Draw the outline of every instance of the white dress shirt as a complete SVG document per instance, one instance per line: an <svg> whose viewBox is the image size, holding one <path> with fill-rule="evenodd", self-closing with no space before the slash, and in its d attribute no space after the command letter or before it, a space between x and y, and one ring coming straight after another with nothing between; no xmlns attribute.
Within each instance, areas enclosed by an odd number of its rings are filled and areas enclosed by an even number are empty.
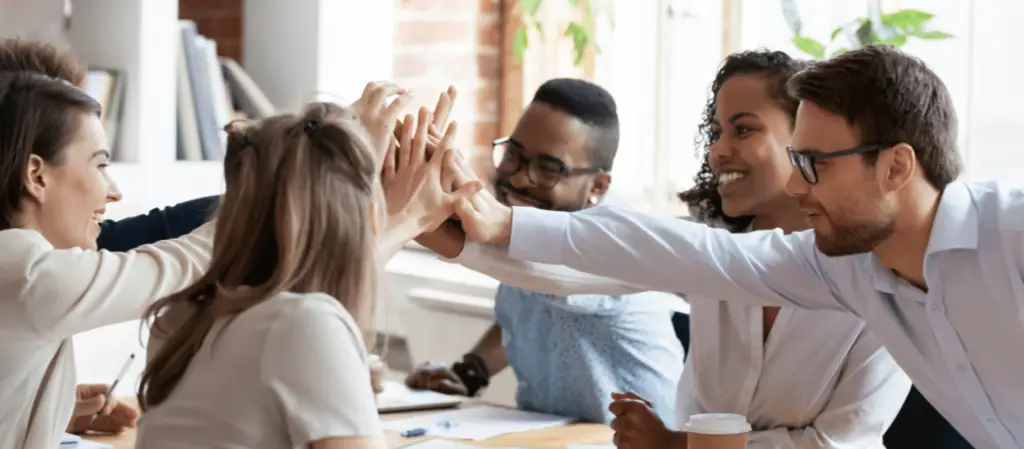
<svg viewBox="0 0 1024 449"><path fill-rule="evenodd" d="M200 276L207 266L212 242L213 224L207 224L185 237L144 246L135 251L120 253L76 249L56 250L39 232L20 229L0 230L0 378L0 448L44 449L57 448L64 430L69 423L75 403L76 371L71 337L78 333L108 325L140 318L148 306L158 299L180 290Z"/></svg>
<svg viewBox="0 0 1024 449"><path fill-rule="evenodd" d="M1024 448L1024 312L1024 191L993 184L968 184L957 181L944 188L924 259L924 274L929 290L924 292L886 270L872 253L830 258L816 251L813 230L786 235L774 230L738 234L693 223L603 207L571 214L514 207L510 254L514 258L567 266L586 272L628 280L632 284L656 290L675 291L755 305L776 305L847 311L862 317L924 396L974 447L1010 449Z"/></svg>
<svg viewBox="0 0 1024 449"><path fill-rule="evenodd" d="M371 384L366 348L360 329L338 300L324 293L281 293L258 304L231 318L221 318L206 337L175 389L163 403L147 411L140 420L136 449L237 448L253 449L272 448L309 448L311 442L333 437L383 437ZM148 351L151 357L163 342L164 334L154 331L151 335ZM159 329L171 330L184 314L171 311L160 319L174 314L174 321L162 323Z"/></svg>
<svg viewBox="0 0 1024 449"><path fill-rule="evenodd" d="M676 403L677 429L694 413L737 413L746 415L753 427L748 444L751 449L787 448L800 449L823 448L850 449L883 448L882 437L898 413L912 384L874 336L865 330L863 321L849 313L783 308L777 316L766 342L763 338L763 308L756 306L692 297L688 297L691 319L690 353L678 387ZM511 285L538 292L584 299L588 295L568 296L580 292L620 295L637 292L640 288L618 280L582 273L565 267L511 260L502 248L468 243L455 261ZM674 295L652 292L659 302L674 302L683 305L683 300ZM671 398L647 398L657 403Z"/></svg>

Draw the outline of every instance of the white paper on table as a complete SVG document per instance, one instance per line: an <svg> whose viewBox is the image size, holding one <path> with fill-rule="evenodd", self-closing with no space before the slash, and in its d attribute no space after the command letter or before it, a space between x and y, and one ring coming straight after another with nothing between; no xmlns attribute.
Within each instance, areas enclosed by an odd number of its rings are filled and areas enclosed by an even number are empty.
<svg viewBox="0 0 1024 449"><path fill-rule="evenodd" d="M77 435L65 433L61 438L60 449L112 449L112 446L83 439Z"/></svg>
<svg viewBox="0 0 1024 449"><path fill-rule="evenodd" d="M476 447L450 441L438 439L428 440L423 442L415 443L404 446L400 446L400 449L478 449ZM507 447L505 448L498 448L501 449L526 449L522 447Z"/></svg>
<svg viewBox="0 0 1024 449"><path fill-rule="evenodd" d="M563 425L570 423L572 419L560 416L491 406L478 406L443 412L427 414L410 418L382 422L384 429L402 432L412 429L423 428L427 430L427 435L444 438L481 440L500 435Z"/></svg>

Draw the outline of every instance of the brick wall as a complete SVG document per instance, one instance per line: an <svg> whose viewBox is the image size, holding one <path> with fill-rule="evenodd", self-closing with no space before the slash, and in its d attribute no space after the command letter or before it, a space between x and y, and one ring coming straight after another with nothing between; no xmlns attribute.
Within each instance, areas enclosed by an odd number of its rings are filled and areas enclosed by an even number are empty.
<svg viewBox="0 0 1024 449"><path fill-rule="evenodd" d="M392 0L397 2L394 73L395 81L413 91L418 105L433 105L437 95L451 84L456 84L460 94L453 115L460 127L458 146L473 155L474 166L482 173L489 173L493 166L490 160L490 142L509 129L501 129L502 93L502 41L506 30L501 26L513 0ZM219 54L241 60L242 0L179 0L179 17L195 21L200 33L217 41Z"/></svg>
<svg viewBox="0 0 1024 449"><path fill-rule="evenodd" d="M418 94L417 101L426 104L436 102L436 95L450 84L456 85L460 92L452 117L459 122L460 135L457 143L460 149L469 149L475 166L481 174L488 173L493 167L490 158L490 142L502 134L500 125L502 65L502 0L398 0L395 45L395 80Z"/></svg>
<svg viewBox="0 0 1024 449"><path fill-rule="evenodd" d="M193 20L197 26L198 32L206 37L217 41L218 55L241 61L243 0L179 0L179 18Z"/></svg>

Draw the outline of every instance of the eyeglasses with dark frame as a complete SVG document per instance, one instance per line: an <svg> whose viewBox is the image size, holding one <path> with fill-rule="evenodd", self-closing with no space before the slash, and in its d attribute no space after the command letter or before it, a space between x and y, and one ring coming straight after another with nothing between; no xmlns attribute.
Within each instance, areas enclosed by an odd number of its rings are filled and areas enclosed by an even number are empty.
<svg viewBox="0 0 1024 449"><path fill-rule="evenodd" d="M521 170L525 164L527 176L531 183L542 188L553 188L565 177L604 172L604 169L591 167L583 168L576 168L568 167L564 162L557 158L545 155L538 155L532 158L527 158L524 154L525 148L517 141L509 136L492 141L492 149L495 153L496 167L497 172L506 175L513 175Z"/></svg>
<svg viewBox="0 0 1024 449"><path fill-rule="evenodd" d="M804 178L809 184L814 185L818 183L818 174L815 164L820 161L855 154L862 154L871 152L884 150L893 146L890 144L869 144L829 153L810 153L805 150L794 149L792 146L787 147L787 150L791 164L799 170Z"/></svg>

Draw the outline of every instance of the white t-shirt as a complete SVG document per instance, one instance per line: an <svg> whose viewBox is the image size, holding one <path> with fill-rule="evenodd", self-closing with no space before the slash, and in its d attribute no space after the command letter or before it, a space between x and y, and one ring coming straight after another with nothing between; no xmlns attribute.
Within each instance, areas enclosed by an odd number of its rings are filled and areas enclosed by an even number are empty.
<svg viewBox="0 0 1024 449"><path fill-rule="evenodd" d="M361 334L352 317L337 300L323 293L303 294L283 293L240 314L225 327L226 320L222 320L213 327L176 388L162 404L147 411L140 421L137 449L206 448L306 448L310 442L331 437L373 437L382 433L370 382L367 355ZM160 342L150 338L150 355Z"/></svg>

